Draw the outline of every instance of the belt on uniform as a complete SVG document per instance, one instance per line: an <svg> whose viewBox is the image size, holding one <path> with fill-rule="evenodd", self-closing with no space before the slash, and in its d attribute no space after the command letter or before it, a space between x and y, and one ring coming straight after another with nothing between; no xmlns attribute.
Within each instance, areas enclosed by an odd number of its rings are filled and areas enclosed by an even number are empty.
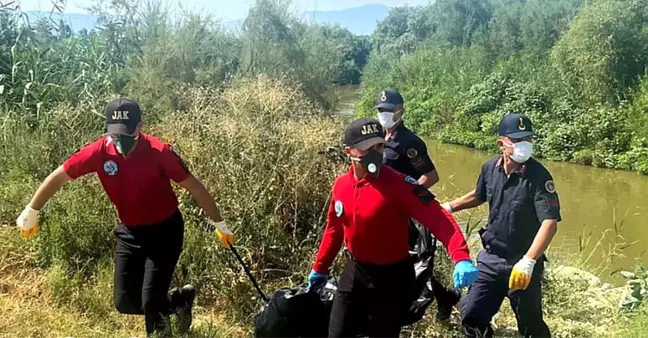
<svg viewBox="0 0 648 338"><path fill-rule="evenodd" d="M385 264L379 264L370 262L366 262L360 261L355 258L350 251L347 251L347 254L350 260L364 269L369 271L376 270L384 270L401 266L406 265L412 264L412 259L409 254L405 256L402 260L397 261L393 263Z"/></svg>

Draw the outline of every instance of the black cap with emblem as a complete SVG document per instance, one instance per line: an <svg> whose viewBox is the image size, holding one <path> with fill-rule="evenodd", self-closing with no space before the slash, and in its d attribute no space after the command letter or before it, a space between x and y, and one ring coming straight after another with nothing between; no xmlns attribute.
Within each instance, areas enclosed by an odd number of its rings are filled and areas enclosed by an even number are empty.
<svg viewBox="0 0 648 338"><path fill-rule="evenodd" d="M515 113L513 114L509 114L503 117L499 125L499 136L506 136L510 138L517 139L526 137L536 135L532 128L532 124L529 118L522 114Z"/></svg>
<svg viewBox="0 0 648 338"><path fill-rule="evenodd" d="M135 101L127 98L119 98L108 103L106 109L106 122L108 134L121 134L132 135L141 119L141 112L139 104Z"/></svg>
<svg viewBox="0 0 648 338"><path fill-rule="evenodd" d="M385 89L378 93L377 102L375 109L385 109L390 111L394 111L400 105L404 103L404 100L401 94L397 91L393 89Z"/></svg>
<svg viewBox="0 0 648 338"><path fill-rule="evenodd" d="M376 144L382 143L386 143L384 130L378 121L374 119L364 118L354 121L345 128L344 139L344 145L350 147L359 149L363 152Z"/></svg>

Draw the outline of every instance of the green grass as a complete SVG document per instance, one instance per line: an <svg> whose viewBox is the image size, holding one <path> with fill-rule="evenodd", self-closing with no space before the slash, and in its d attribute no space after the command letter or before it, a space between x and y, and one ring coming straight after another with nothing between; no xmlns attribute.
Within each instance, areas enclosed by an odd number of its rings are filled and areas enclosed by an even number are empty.
<svg viewBox="0 0 648 338"><path fill-rule="evenodd" d="M636 313L630 315L622 324L621 330L617 333L616 337L620 338L631 337L648 337L648 305L644 305L636 311Z"/></svg>

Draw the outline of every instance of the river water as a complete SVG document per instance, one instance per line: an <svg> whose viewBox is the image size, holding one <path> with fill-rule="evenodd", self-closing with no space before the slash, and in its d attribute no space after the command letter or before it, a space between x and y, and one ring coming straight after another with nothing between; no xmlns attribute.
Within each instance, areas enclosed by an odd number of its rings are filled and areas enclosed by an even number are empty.
<svg viewBox="0 0 648 338"><path fill-rule="evenodd" d="M623 283L623 279L618 273L609 275L619 269L632 271L635 265L640 262L648 267L648 177L631 172L617 171L564 163L539 160L546 166L553 176L560 199L562 220L559 224L559 229L547 253L550 261L552 253L559 254L583 261L606 281L614 284ZM442 202L461 196L474 188L482 164L496 155L465 147L440 143L434 140L426 140L428 152L440 174L440 182L431 189ZM480 226L487 222L487 206L484 204L478 208L454 214L463 225L470 219L472 223L481 220ZM584 244L579 244L580 236ZM597 244L602 237L604 238L597 247ZM615 243L618 250L614 250Z"/></svg>

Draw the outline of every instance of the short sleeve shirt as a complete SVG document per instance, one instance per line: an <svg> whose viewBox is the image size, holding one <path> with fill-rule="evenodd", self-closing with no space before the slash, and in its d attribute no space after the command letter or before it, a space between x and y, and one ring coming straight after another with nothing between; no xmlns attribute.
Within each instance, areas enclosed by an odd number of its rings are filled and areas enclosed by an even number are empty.
<svg viewBox="0 0 648 338"><path fill-rule="evenodd" d="M561 221L560 204L554 181L548 170L539 162L531 158L508 177L504 171L502 156L497 156L483 165L476 186L476 198L483 202L487 202L489 206L489 216L487 229L488 237L494 238L506 246L512 255L519 255L525 253L531 245L543 221L549 219Z"/></svg>
<svg viewBox="0 0 648 338"><path fill-rule="evenodd" d="M141 133L136 147L126 159L118 153L110 137L105 136L81 148L64 162L64 170L73 180L87 174L96 173L104 189L116 208L121 222L128 226L152 225L163 221L170 217L176 211L178 204L177 198L172 188L170 180L180 182L189 177L190 173L180 156L167 144L149 135Z"/></svg>
<svg viewBox="0 0 648 338"><path fill-rule="evenodd" d="M383 155L383 162L387 165L399 172L405 175L411 176L417 179L423 175L434 170L435 166L429 156L425 143L401 122L387 142Z"/></svg>

